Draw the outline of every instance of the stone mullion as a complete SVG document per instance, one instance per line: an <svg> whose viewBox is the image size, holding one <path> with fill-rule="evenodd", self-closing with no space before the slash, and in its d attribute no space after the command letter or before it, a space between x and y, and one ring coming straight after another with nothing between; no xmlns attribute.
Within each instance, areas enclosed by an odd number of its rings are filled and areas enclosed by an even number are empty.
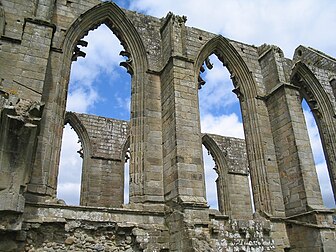
<svg viewBox="0 0 336 252"><path fill-rule="evenodd" d="M217 189L218 205L219 211L225 215L227 215L231 214L230 202L229 193L229 188L225 185L227 185L227 183L224 178L228 176L228 174L219 174L219 176L217 179L216 183Z"/></svg>
<svg viewBox="0 0 336 252"><path fill-rule="evenodd" d="M48 128L47 129L44 136L46 141L49 141L48 146L45 145L43 148L50 150L50 154L44 157L46 163L42 167L49 170L45 171L48 175L47 188L51 188L49 189L52 190L52 195L56 196L57 191L58 175L59 169L60 155L62 143L62 139L64 127L64 122L66 106L66 100L62 97L67 97L67 93L68 87L64 89L61 85L57 85L59 82L58 76L55 72L59 71L62 57L63 55L56 52L52 52L50 56L50 63L48 71L48 77L46 80L44 91L44 95L48 96L51 95L48 100L45 96L44 99L46 100L47 116L46 124ZM48 93L52 90L48 90L50 87L55 93ZM70 76L66 76L67 82L68 82ZM69 60L69 66L71 63Z"/></svg>

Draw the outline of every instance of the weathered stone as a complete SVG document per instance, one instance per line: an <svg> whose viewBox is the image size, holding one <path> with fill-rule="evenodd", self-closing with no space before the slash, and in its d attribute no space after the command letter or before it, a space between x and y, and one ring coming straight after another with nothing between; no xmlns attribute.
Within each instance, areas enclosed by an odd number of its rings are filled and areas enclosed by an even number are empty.
<svg viewBox="0 0 336 252"><path fill-rule="evenodd" d="M336 192L335 96L336 92L336 60L312 48L300 46L296 49L293 60L285 58L280 48L272 45L252 46L188 26L186 17L170 14L160 19L121 9L113 3L95 0L58 1L50 0L30 1L0 0L0 250L11 251L246 251L332 251L336 242L334 212L324 208L319 187L301 106L302 97L306 99L313 112L319 128L334 192ZM71 61L85 55L77 46L86 46L82 36L102 23L106 24L118 37L125 50L120 54L127 59L121 63L132 77L131 113L129 122L97 116L65 111ZM234 86L234 92L240 101L245 131L245 140L209 134L200 131L198 89L207 87L199 75L204 67L212 68L208 57L214 53L229 70ZM56 198L57 179L62 130L65 123L70 123L77 133L82 144L83 170L80 207L66 206L62 200ZM208 150L216 163L219 211L208 208L205 194L202 143ZM130 204L123 206L125 157L130 159ZM256 212L252 217L248 175L250 174Z"/></svg>
<svg viewBox="0 0 336 252"><path fill-rule="evenodd" d="M64 243L67 245L73 245L71 244L75 243L75 238L73 237L68 237L65 241Z"/></svg>

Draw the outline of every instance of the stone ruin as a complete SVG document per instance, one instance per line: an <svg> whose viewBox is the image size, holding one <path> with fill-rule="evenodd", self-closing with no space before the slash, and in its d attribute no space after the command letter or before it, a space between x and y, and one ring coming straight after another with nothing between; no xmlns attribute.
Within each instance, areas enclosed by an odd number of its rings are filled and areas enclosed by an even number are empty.
<svg viewBox="0 0 336 252"><path fill-rule="evenodd" d="M253 46L201 30L186 26L186 18L170 13L161 19L122 9L112 2L102 2L98 0L44 0L34 1L0 0L0 251L294 251L334 251L336 243L335 212L327 208L323 204L301 105L302 99L306 99L318 125L333 189L336 196L336 59L303 45L296 48L293 59L285 58L280 48L272 45ZM86 54L79 49L87 44L81 38L101 24L106 24L118 38L125 49L122 53L128 59L121 63L132 77L131 116L129 122L65 111L71 62ZM200 74L212 54L216 55L229 71L241 107L246 140L201 133L198 102L198 88L204 84ZM67 206L56 198L58 168L64 123L70 123L78 135L82 144L83 169L80 206ZM219 210L209 209L206 199L202 150L202 144L208 149L216 163ZM123 204L124 161L127 152L130 157L130 204ZM251 174L255 213L252 214L248 181Z"/></svg>

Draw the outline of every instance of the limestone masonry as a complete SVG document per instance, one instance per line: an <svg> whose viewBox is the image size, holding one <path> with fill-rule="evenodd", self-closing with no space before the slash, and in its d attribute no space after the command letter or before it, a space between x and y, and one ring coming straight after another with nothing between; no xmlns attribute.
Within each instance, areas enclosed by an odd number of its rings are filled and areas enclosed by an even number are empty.
<svg viewBox="0 0 336 252"><path fill-rule="evenodd" d="M336 59L309 47L298 46L292 59L285 58L280 48L270 45L252 46L201 30L186 26L186 17L169 13L161 19L122 9L113 3L96 0L0 0L0 251L248 251L336 251L335 211L324 207L301 105L302 98L306 99L318 125L333 189L336 196ZM71 62L85 55L80 49L87 44L82 38L91 30L96 28L101 24L106 24L120 40L126 60L120 63L132 77L131 113L129 122L65 111ZM240 100L245 132L245 140L209 134L200 131L198 90L204 83L199 72L209 65L208 56L216 54L231 74L235 93ZM65 123L70 123L78 135L82 145L80 153L83 159L80 206L67 206L56 194L62 133ZM216 164L219 210L209 209L205 195L205 187L202 144L208 149ZM130 204L124 204L124 158L130 158ZM252 213L248 175L251 175L255 212Z"/></svg>

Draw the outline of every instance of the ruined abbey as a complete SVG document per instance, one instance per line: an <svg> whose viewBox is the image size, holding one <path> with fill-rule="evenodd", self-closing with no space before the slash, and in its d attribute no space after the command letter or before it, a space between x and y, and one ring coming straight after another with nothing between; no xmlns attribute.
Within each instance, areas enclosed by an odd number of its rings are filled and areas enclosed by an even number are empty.
<svg viewBox="0 0 336 252"><path fill-rule="evenodd" d="M317 122L333 190L336 196L336 59L310 47L298 46L292 59L285 58L281 49L272 45L253 46L225 37L187 26L185 17L168 13L166 17L156 18L120 8L115 3L96 0L0 0L0 251L158 251L314 251L336 251L335 210L326 208L323 203L301 104L302 98L306 100ZM125 62L120 62L131 76L131 110L130 121L124 121L65 111L71 65L78 57L85 56L80 47L87 45L82 37L102 24L108 26L124 47ZM200 73L209 64L208 56L216 55L229 71L241 108L246 140L210 134L200 130L198 90L203 83ZM56 195L62 134L65 123L70 123L78 135L82 145L81 155L83 160L80 206L65 205ZM219 210L211 209L206 199L202 145L206 147L214 159L218 175L217 188ZM125 155L130 159L129 205L123 203ZM248 176L251 176L255 213L252 212Z"/></svg>

